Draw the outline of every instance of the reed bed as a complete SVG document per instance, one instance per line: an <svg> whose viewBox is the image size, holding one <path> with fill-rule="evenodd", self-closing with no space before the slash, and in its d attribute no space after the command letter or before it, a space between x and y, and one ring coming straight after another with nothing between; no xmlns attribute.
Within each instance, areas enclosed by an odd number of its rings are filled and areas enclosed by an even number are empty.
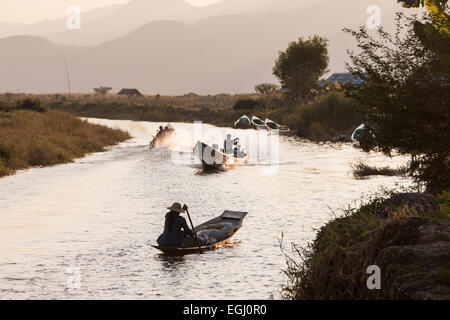
<svg viewBox="0 0 450 320"><path fill-rule="evenodd" d="M15 108L7 111L0 111L0 177L11 174L16 170L37 166L47 166L70 162L89 153L103 151L105 147L114 145L130 138L128 133L98 125L88 123L69 113L53 110L39 112L27 110L20 110Z"/></svg>
<svg viewBox="0 0 450 320"><path fill-rule="evenodd" d="M361 161L351 165L354 177L358 179L363 179L370 176L405 176L407 172L406 166L402 166L397 168L369 166L369 165Z"/></svg>

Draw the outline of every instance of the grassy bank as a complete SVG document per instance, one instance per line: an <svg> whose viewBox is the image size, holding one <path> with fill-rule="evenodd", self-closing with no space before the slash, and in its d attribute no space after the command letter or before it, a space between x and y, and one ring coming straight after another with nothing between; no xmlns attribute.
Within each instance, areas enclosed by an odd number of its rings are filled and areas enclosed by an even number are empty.
<svg viewBox="0 0 450 320"><path fill-rule="evenodd" d="M229 127L233 127L235 121L244 114L249 116L255 115L263 119L267 117L284 125L288 125L300 136L315 141L323 141L332 140L336 137L343 136L348 140L352 131L361 121L354 108L353 101L344 97L342 93L334 92L327 92L320 95L315 99L300 106L290 104L286 97L281 94L277 95L269 107L264 104L258 95L252 94L201 96L193 94L181 96L147 96L136 98L130 98L113 95L98 96L89 94L79 94L70 96L62 95L20 95L8 94L0 95L0 105L14 105L19 101L27 97L38 98L47 106L52 109L70 112L78 116L122 120L148 121L159 122L186 122L201 121L215 125Z"/></svg>
<svg viewBox="0 0 450 320"><path fill-rule="evenodd" d="M70 112L78 116L120 120L148 121L159 122L191 122L197 120L221 126L232 126L237 119L241 116L242 112L233 110L234 102L244 98L256 99L256 95L229 95L223 94L212 96L203 96L192 94L181 96L147 96L131 98L115 95L100 96L91 94L75 94L70 96L57 94L53 95L44 95L2 94L0 98L0 105L15 105L18 101L28 98L39 99L45 105L52 109Z"/></svg>
<svg viewBox="0 0 450 320"><path fill-rule="evenodd" d="M392 194L388 197L378 197L370 200L357 209L347 210L344 216L331 221L320 229L314 242L306 248L293 248L298 256L288 258L288 267L285 272L289 280L283 289L284 299L450 299L450 197L447 192L437 198L431 195L414 193ZM377 265L381 270L381 290L369 290L366 282L368 278L367 268L372 265Z"/></svg>
<svg viewBox="0 0 450 320"><path fill-rule="evenodd" d="M37 166L46 166L69 162L88 153L103 151L106 146L113 145L130 138L127 133L102 126L92 124L81 120L69 113L53 110L41 110L41 112L13 108L6 111L0 111L0 177L11 174L16 170Z"/></svg>

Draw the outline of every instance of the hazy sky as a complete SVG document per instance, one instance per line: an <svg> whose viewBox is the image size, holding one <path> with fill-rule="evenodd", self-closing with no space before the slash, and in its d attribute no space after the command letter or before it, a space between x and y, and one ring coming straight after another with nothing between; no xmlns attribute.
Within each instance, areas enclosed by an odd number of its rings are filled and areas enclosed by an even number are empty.
<svg viewBox="0 0 450 320"><path fill-rule="evenodd" d="M117 4L129 2L131 0L0 0L0 22L12 22L31 23L43 20L61 18L66 16L66 10L69 5L79 5L82 11L86 11L96 7L113 4ZM212 3L219 2L222 0L186 0L186 1L195 5L206 5Z"/></svg>

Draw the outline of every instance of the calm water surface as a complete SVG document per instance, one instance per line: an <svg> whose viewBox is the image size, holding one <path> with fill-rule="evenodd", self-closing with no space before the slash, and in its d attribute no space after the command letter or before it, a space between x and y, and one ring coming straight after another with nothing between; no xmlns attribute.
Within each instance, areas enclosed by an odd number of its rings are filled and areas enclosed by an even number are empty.
<svg viewBox="0 0 450 320"><path fill-rule="evenodd" d="M398 178L376 177L368 180L356 181L351 174L349 164L361 159L371 164L395 166L403 162L401 158L389 159L377 154L364 154L354 149L351 144L319 145L284 137L280 138L278 171L268 174L264 170L269 168L262 152L259 161L253 159L249 164L219 174L203 175L196 164L173 162L171 150L163 148L148 150L148 140L160 124L139 122L88 119L89 121L128 130L134 138L103 153L92 154L71 164L26 170L0 180L0 299L86 299L267 299L272 295L279 299L279 289L284 280L281 270L285 267L285 260L279 249L278 240L283 231L285 243L295 242L301 246L314 239L317 229L333 217L332 211L360 198L362 193L376 191L379 186L409 185L410 181ZM242 229L236 234L234 247L203 254L174 258L164 257L151 247L162 230L167 206L176 201L188 204L195 225L213 218L227 209L249 212ZM183 140L177 142L175 150L189 150L196 143L186 133ZM66 284L73 284L73 270L80 275L80 288L68 288ZM175 128L193 134L193 124L174 124ZM242 138L247 132L228 129L216 129L215 133L229 131ZM213 126L204 126L206 131Z"/></svg>

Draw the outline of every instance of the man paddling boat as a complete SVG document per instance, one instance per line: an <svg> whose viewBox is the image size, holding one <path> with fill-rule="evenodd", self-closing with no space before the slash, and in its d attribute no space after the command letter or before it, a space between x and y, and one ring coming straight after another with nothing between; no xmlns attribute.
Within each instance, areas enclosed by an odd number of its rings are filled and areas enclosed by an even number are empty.
<svg viewBox="0 0 450 320"><path fill-rule="evenodd" d="M180 216L180 213L184 213L187 211L180 205L182 204L176 202L172 204L172 206L166 208L170 210L165 217L165 223L164 232L158 237L157 242L159 246L164 247L182 247L185 242L186 241L190 242L195 236L194 232L190 229L186 222L185 218Z"/></svg>

